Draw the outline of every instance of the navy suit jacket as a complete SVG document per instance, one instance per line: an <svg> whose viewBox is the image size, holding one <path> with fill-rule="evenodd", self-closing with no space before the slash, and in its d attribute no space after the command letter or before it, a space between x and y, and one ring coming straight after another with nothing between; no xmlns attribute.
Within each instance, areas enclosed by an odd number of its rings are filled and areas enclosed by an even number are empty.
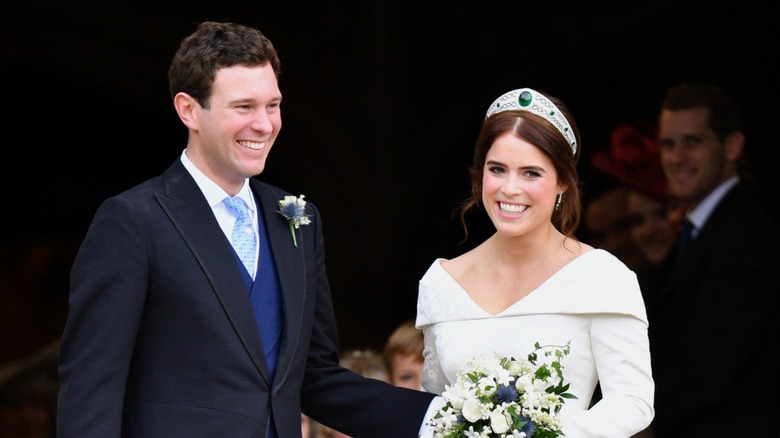
<svg viewBox="0 0 780 438"><path fill-rule="evenodd" d="M777 225L763 209L755 193L744 183L738 183L721 200L695 239L690 242L681 260L674 260L674 249L667 260L668 280L657 292L648 291L649 334L653 373L656 386L654 428L657 438L676 437L689 438L723 436L733 433L740 436L760 437L777 436L780 429L776 359L779 355L780 267L777 263L777 252L780 247Z"/></svg>
<svg viewBox="0 0 780 438"><path fill-rule="evenodd" d="M256 321L232 249L195 181L178 159L165 173L107 200L99 207L72 267L69 316L62 340L60 358L61 384L57 423L59 437L231 437L265 437L272 417L281 438L299 437L301 408L312 417L356 437L416 437L433 394L403 389L362 377L339 366L337 331L324 261L322 222L314 204L306 204L313 223L296 229L298 247L294 247L288 221L276 212L279 201L289 193L251 178L250 184L265 220L281 286L283 317L282 337L275 377L271 385Z"/></svg>

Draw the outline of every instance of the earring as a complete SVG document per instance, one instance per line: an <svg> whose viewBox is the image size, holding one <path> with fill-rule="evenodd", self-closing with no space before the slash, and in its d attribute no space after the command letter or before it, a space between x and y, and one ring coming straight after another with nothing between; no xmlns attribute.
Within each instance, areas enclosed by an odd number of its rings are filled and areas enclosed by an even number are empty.
<svg viewBox="0 0 780 438"><path fill-rule="evenodd" d="M555 206L555 210L558 211L560 208L562 200L562 195L563 191L559 192Z"/></svg>

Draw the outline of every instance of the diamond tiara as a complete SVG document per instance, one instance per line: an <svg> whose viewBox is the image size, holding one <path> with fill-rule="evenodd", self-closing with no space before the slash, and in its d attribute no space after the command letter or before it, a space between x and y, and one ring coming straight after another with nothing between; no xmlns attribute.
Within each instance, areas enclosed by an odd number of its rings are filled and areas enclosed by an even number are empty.
<svg viewBox="0 0 780 438"><path fill-rule="evenodd" d="M576 138L570 124L558 107L541 93L529 88L522 88L507 92L495 100L489 108L485 117L487 119L492 115L501 112L511 110L522 110L531 112L544 118L553 124L570 144L573 154L576 154L577 147Z"/></svg>

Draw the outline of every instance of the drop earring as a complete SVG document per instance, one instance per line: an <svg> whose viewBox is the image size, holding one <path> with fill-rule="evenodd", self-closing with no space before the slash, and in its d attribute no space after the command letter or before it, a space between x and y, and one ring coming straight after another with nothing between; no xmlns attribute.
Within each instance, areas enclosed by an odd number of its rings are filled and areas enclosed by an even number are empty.
<svg viewBox="0 0 780 438"><path fill-rule="evenodd" d="M560 208L562 200L562 195L563 191L559 192L555 206L555 210L558 211Z"/></svg>

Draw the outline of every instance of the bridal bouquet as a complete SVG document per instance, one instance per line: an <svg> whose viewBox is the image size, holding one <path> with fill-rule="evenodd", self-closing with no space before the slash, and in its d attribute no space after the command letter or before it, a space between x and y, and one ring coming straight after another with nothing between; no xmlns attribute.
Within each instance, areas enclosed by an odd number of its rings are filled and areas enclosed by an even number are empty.
<svg viewBox="0 0 780 438"><path fill-rule="evenodd" d="M473 358L467 363L467 368L459 373L454 384L446 386L443 395L445 403L433 417L434 437L441 438L553 438L561 436L559 413L566 398L577 398L568 392L569 384L564 382L561 359L570 352L570 345L541 347L537 341L534 350L524 360L497 356ZM552 360L540 360L540 355Z"/></svg>

